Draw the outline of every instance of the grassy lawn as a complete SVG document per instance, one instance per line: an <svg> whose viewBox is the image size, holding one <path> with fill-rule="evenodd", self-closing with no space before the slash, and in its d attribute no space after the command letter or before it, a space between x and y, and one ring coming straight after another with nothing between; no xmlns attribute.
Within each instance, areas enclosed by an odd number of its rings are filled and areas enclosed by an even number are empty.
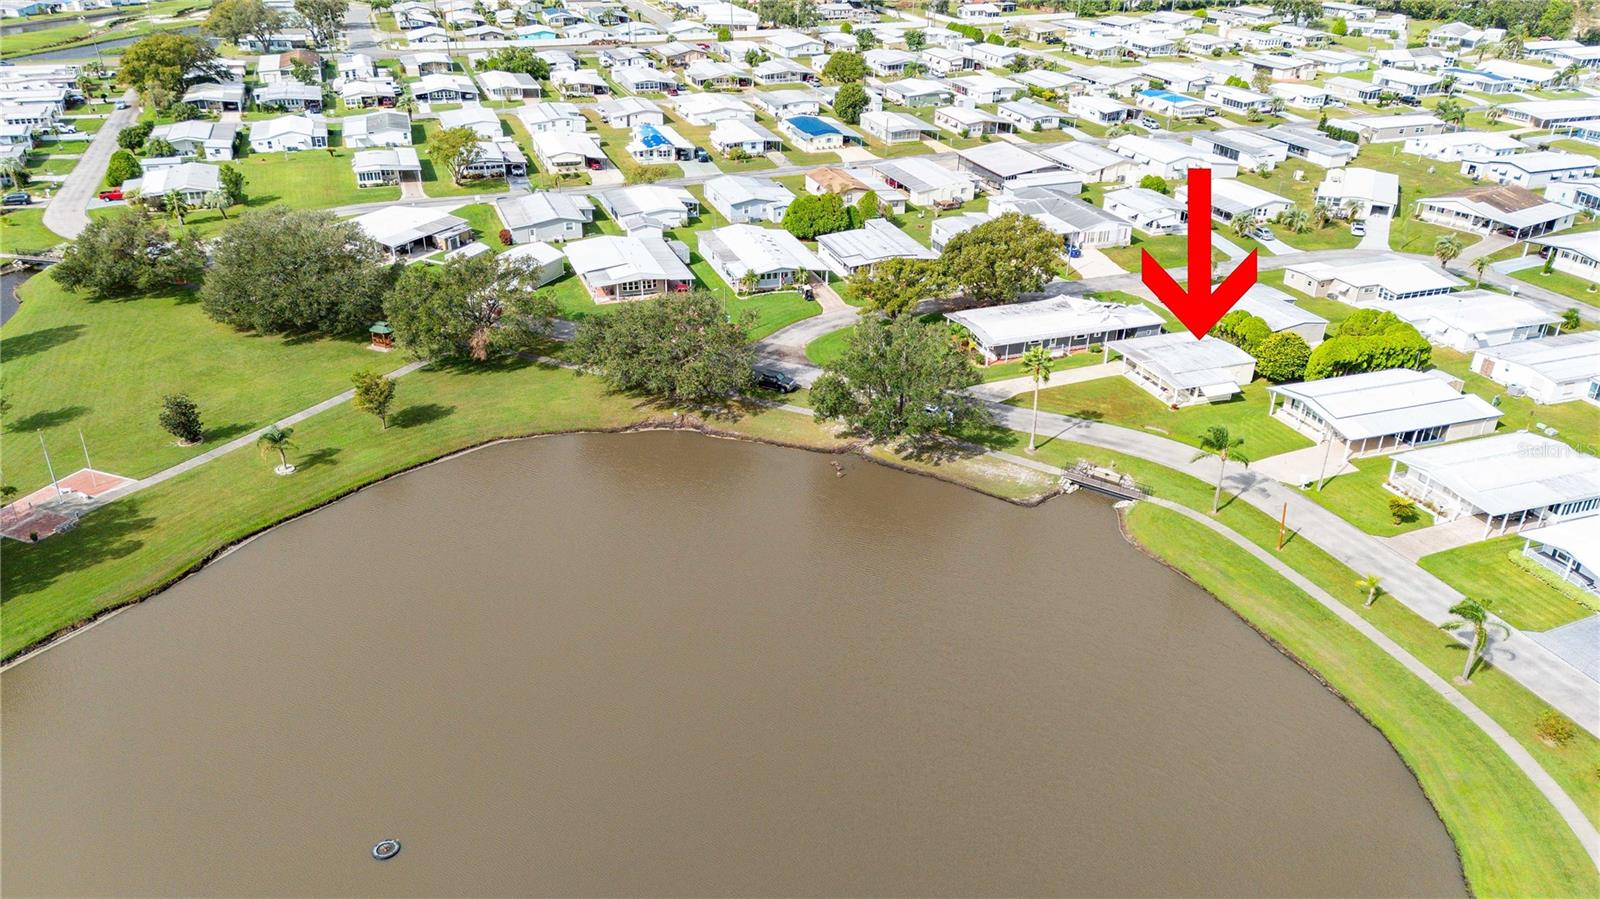
<svg viewBox="0 0 1600 899"><path fill-rule="evenodd" d="M838 153L833 151L811 152L794 151L786 150L782 155L793 165L806 166L831 164L840 162L840 157Z"/></svg>
<svg viewBox="0 0 1600 899"><path fill-rule="evenodd" d="M1388 513L1387 502L1396 495L1383 488L1389 473L1391 460L1386 457L1353 460L1357 472L1338 475L1326 481L1321 492L1313 488L1302 491L1303 495L1333 512L1367 533L1385 537L1396 535L1431 525L1433 518L1420 508L1416 520L1396 526Z"/></svg>
<svg viewBox="0 0 1600 899"><path fill-rule="evenodd" d="M82 467L77 431L82 430L96 468L127 476L146 476L348 388L350 374L363 367L391 369L406 360L370 353L363 342L248 336L208 319L192 297L184 293L127 300L93 301L64 291L45 273L22 286L23 307L3 330L6 358L6 395L11 405L6 421L2 456L5 480L26 493L50 482L35 430L42 433L60 475ZM162 395L186 391L197 404L208 434L204 445L182 448L156 422Z"/></svg>
<svg viewBox="0 0 1600 899"><path fill-rule="evenodd" d="M1164 267L1187 266L1187 236L1182 234L1155 236L1141 235L1135 231L1130 245L1126 247L1108 248L1101 250L1108 258L1126 271L1135 273L1139 272L1142 264L1142 251L1147 250ZM1211 261L1216 262L1228 257L1213 247Z"/></svg>
<svg viewBox="0 0 1600 899"><path fill-rule="evenodd" d="M1266 414L1267 396L1264 382L1257 381L1245 386L1242 396L1229 402L1192 406L1173 411L1150 394L1120 375L1043 390L1040 395L1040 410L1095 420L1153 432L1190 445L1198 445L1201 433L1213 425L1226 426L1233 436L1245 438L1243 451L1253 460L1312 445L1312 441Z"/></svg>
<svg viewBox="0 0 1600 899"><path fill-rule="evenodd" d="M25 167L29 175L67 175L75 168L79 160L75 158L51 158L40 155L30 157Z"/></svg>
<svg viewBox="0 0 1600 899"><path fill-rule="evenodd" d="M823 335L806 345L805 354L810 361L819 366L826 365L842 355L857 330L853 325Z"/></svg>
<svg viewBox="0 0 1600 899"><path fill-rule="evenodd" d="M44 209L9 209L0 214L0 252L7 253L25 254L44 250L64 242L63 238L47 229L42 222Z"/></svg>
<svg viewBox="0 0 1600 899"><path fill-rule="evenodd" d="M1543 288L1592 306L1600 306L1600 287L1569 273L1556 271L1547 274L1543 272L1541 266L1537 266L1515 272L1511 276L1523 282Z"/></svg>
<svg viewBox="0 0 1600 899"><path fill-rule="evenodd" d="M1540 631L1551 629L1589 616L1595 613L1510 561L1508 554L1522 549L1524 537L1508 535L1425 556L1418 564L1461 592L1471 597L1518 629Z"/></svg>
<svg viewBox="0 0 1600 899"><path fill-rule="evenodd" d="M502 224L492 204L483 203L464 206L453 210L452 214L465 219L472 227L476 235L476 239L488 245L493 253L498 254L508 249L499 242L499 234Z"/></svg>
<svg viewBox="0 0 1600 899"><path fill-rule="evenodd" d="M1139 504L1126 518L1133 537L1171 564L1181 568L1200 585L1265 632L1285 650L1314 668L1334 689L1354 703L1388 739L1427 792L1460 849L1462 865L1471 890L1478 895L1572 895L1593 890L1596 874L1576 838L1504 754L1464 715L1348 625L1260 562L1204 527L1169 510ZM1468 694L1477 699L1477 678Z"/></svg>
<svg viewBox="0 0 1600 899"><path fill-rule="evenodd" d="M247 206L284 205L297 208L322 208L361 203L399 200L401 190L396 186L359 188L350 164L353 151L340 149L282 153L248 154L232 163L246 178Z"/></svg>

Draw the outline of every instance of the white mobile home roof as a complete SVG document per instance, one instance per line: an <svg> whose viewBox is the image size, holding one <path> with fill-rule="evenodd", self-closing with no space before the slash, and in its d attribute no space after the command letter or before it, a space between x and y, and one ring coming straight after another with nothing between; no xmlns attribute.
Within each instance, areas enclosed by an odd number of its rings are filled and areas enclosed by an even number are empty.
<svg viewBox="0 0 1600 899"><path fill-rule="evenodd" d="M1270 387L1269 391L1301 400L1310 406L1347 441L1500 417L1501 412L1479 397L1459 392L1447 381L1433 374L1409 369L1390 369Z"/></svg>
<svg viewBox="0 0 1600 899"><path fill-rule="evenodd" d="M706 256L714 254L723 261L735 280L748 272L760 274L789 270L804 271L822 271L827 268L818 257L797 238L786 230L765 228L747 224L735 224L705 232L700 236L700 253Z"/></svg>
<svg viewBox="0 0 1600 899"><path fill-rule="evenodd" d="M1451 443L1411 451L1396 456L1396 460L1429 477L1489 515L1502 515L1600 496L1600 458L1583 453L1557 441L1525 431Z"/></svg>
<svg viewBox="0 0 1600 899"><path fill-rule="evenodd" d="M1262 319L1275 332L1303 325L1321 324L1326 325L1328 320L1298 306L1289 295L1268 285L1258 283L1250 288L1239 302L1237 308L1242 309Z"/></svg>
<svg viewBox="0 0 1600 899"><path fill-rule="evenodd" d="M566 246L565 253L574 271L591 284L602 287L635 281L656 280L691 281L693 274L659 234L651 232L620 236L606 235L573 242Z"/></svg>
<svg viewBox="0 0 1600 899"><path fill-rule="evenodd" d="M1417 327L1425 334L1436 329L1434 323L1481 338L1493 332L1537 325L1548 325L1561 321L1560 317L1528 301L1484 290L1470 290L1448 294L1395 300L1382 307Z"/></svg>
<svg viewBox="0 0 1600 899"><path fill-rule="evenodd" d="M872 219L865 223L864 228L818 236L819 247L827 249L831 254L852 268L876 263L885 259L899 257L926 259L935 259L938 255L883 219Z"/></svg>
<svg viewBox="0 0 1600 899"><path fill-rule="evenodd" d="M1525 533L1527 539L1563 550L1575 558L1584 568L1592 571L1600 570L1600 516L1588 516L1562 522Z"/></svg>
<svg viewBox="0 0 1600 899"><path fill-rule="evenodd" d="M950 313L945 317L964 326L985 346L1034 343L1073 336L1161 325L1164 319L1143 304L1119 304L1092 300L1081 297L1060 297L1052 299L979 308Z"/></svg>
<svg viewBox="0 0 1600 899"><path fill-rule="evenodd" d="M1107 347L1149 370L1174 387L1181 389L1199 389L1206 395L1230 395L1238 392L1238 386L1228 369L1247 363L1253 364L1253 357L1235 345L1210 336L1197 340L1185 331L1108 342Z"/></svg>

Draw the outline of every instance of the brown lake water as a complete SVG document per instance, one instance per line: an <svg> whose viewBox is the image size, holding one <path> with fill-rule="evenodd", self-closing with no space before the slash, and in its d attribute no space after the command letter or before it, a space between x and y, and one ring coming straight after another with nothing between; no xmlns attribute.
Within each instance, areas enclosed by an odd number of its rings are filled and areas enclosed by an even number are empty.
<svg viewBox="0 0 1600 899"><path fill-rule="evenodd" d="M499 445L394 479L262 536L172 589L12 669L3 676L3 890L8 895L728 895L733 894L1462 895L1464 888L1451 841L1411 775L1376 730L1208 595L1122 541L1110 505L1081 493L1029 510L853 459L840 479L826 456L674 433L556 438ZM403 841L399 857L380 864L368 852L386 836Z"/></svg>

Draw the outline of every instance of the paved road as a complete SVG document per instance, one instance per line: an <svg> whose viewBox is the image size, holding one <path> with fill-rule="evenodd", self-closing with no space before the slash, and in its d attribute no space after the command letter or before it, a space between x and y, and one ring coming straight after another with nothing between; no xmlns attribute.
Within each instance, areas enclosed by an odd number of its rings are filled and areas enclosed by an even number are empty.
<svg viewBox="0 0 1600 899"><path fill-rule="evenodd" d="M1600 867L1600 831L1538 761L1494 719L1478 707L1451 682L1440 676L1353 609L1337 600L1276 556L1209 516L1167 500L1153 497L1145 501L1177 513L1205 526L1236 545L1283 577L1369 640L1476 724L1512 761L1550 802L1576 836L1596 865ZM1028 468L1058 475L1061 470L1024 457L1002 453L991 454Z"/></svg>
<svg viewBox="0 0 1600 899"><path fill-rule="evenodd" d="M117 135L120 130L133 122L139 114L136 91L129 90L122 96L129 104L126 109L114 110L103 125L44 212L43 223L48 229L68 239L76 238L90 224L86 211L89 204L94 198L104 177L111 155L118 149Z"/></svg>

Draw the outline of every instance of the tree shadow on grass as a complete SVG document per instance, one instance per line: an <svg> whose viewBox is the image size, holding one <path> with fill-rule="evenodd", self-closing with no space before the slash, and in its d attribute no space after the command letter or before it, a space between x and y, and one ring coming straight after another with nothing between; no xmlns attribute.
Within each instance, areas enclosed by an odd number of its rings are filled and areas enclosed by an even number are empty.
<svg viewBox="0 0 1600 899"><path fill-rule="evenodd" d="M16 433L25 433L52 428L72 421L91 411L88 406L74 405L51 410L36 412L14 420L7 425L6 431Z"/></svg>
<svg viewBox="0 0 1600 899"><path fill-rule="evenodd" d="M29 544L11 543L5 548L6 562L0 574L0 604L8 604L19 597L46 589L66 574L129 556L145 544L136 536L155 525L155 519L145 515L138 497L129 497L88 513L72 530Z"/></svg>
<svg viewBox="0 0 1600 899"><path fill-rule="evenodd" d="M20 358L50 350L77 339L85 329L85 325L74 324L53 327L25 333L7 336L0 343L0 358L7 362L14 362Z"/></svg>
<svg viewBox="0 0 1600 899"><path fill-rule="evenodd" d="M435 403L424 403L406 407L391 416L390 424L401 429L413 428L437 422L453 414L456 409L453 405L447 406Z"/></svg>
<svg viewBox="0 0 1600 899"><path fill-rule="evenodd" d="M237 422L230 424L204 429L204 441L222 443L248 432L254 428L250 423Z"/></svg>
<svg viewBox="0 0 1600 899"><path fill-rule="evenodd" d="M337 464L336 458L342 451L339 447L322 447L302 455L295 463L297 472L321 466Z"/></svg>

